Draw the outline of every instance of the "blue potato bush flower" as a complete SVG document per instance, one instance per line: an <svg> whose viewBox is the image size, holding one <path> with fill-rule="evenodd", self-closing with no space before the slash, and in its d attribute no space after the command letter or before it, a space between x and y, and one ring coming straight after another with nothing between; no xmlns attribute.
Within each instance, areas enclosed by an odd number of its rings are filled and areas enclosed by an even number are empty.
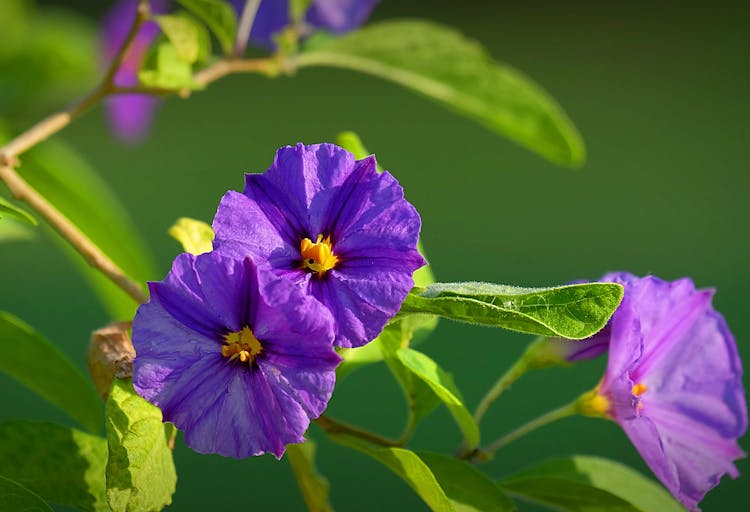
<svg viewBox="0 0 750 512"><path fill-rule="evenodd" d="M745 455L736 442L747 430L747 411L742 376L742 367L735 341L723 317L710 305L714 290L696 290L690 278L669 282L650 276L641 278L625 272L605 275L602 281L621 283L625 288L624 300L610 322L608 367L598 389L584 402L590 413L611 417L621 426L646 462L659 479L687 508L694 510L707 492L716 485L725 473L735 478L739 473L732 461Z"/></svg>
<svg viewBox="0 0 750 512"><path fill-rule="evenodd" d="M270 452L280 459L287 444L303 442L310 420L318 417L325 409L334 387L336 367L340 361L331 344L333 337L332 318L326 308L291 283L257 267L249 257L241 260L227 258L214 252L196 256L184 254L177 257L164 281L149 283L151 299L139 308L133 323L133 344L137 354L133 364L133 385L140 395L161 408L165 421L170 421L185 432L185 443L196 451L240 458Z"/></svg>
<svg viewBox="0 0 750 512"><path fill-rule="evenodd" d="M389 172L378 173L374 156L357 161L348 151L332 144L302 145L279 148L272 166L264 174L247 174L244 193L229 191L222 199L213 222L215 234L214 248L221 253L240 259L250 254L256 261L267 261L276 274L296 283L328 308L335 319L335 345L343 347L357 347L365 344L377 336L386 324L397 312L414 283L412 273L426 263L416 248L421 224L418 212L404 197L403 189Z"/></svg>

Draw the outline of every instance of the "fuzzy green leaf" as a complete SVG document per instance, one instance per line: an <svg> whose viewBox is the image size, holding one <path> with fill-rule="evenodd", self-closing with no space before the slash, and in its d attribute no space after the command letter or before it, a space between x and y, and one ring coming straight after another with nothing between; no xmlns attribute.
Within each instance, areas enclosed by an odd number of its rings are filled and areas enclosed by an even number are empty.
<svg viewBox="0 0 750 512"><path fill-rule="evenodd" d="M34 226L38 224L37 220L30 214L21 208L0 197L0 213L6 213L15 217L25 222Z"/></svg>
<svg viewBox="0 0 750 512"><path fill-rule="evenodd" d="M162 422L162 413L158 408L147 402L135 393L130 380L115 380L107 402L105 411L109 456L106 469L107 501L114 512L143 512L159 510L170 504L176 483L176 473L171 451L168 446L167 430L172 428Z"/></svg>
<svg viewBox="0 0 750 512"><path fill-rule="evenodd" d="M315 465L315 458L316 444L310 439L301 444L291 444L287 446L285 455L289 461L296 478L308 511L313 512L334 512L329 502L329 493L330 485L327 479L319 473Z"/></svg>
<svg viewBox="0 0 750 512"><path fill-rule="evenodd" d="M113 191L81 157L69 147L54 141L48 141L34 149L24 156L22 170L24 178L80 229L129 276L141 283L153 278L156 273L152 255L143 241L122 204ZM68 243L56 236L55 238L87 277L115 320L132 318L137 305L128 295L93 268L69 247Z"/></svg>
<svg viewBox="0 0 750 512"><path fill-rule="evenodd" d="M177 221L169 230L169 234L179 242L180 242L185 252L192 254L197 255L212 251L212 243L215 235L211 226L202 221L197 220L185 217L181 217Z"/></svg>
<svg viewBox="0 0 750 512"><path fill-rule="evenodd" d="M14 480L48 501L90 512L110 511L106 502L104 472L107 456L107 445L103 438L59 425L48 423L37 423L25 421L16 421L0 424L0 474Z"/></svg>
<svg viewBox="0 0 750 512"><path fill-rule="evenodd" d="M13 480L0 476L0 512L53 512L53 509L40 497Z"/></svg>
<svg viewBox="0 0 750 512"><path fill-rule="evenodd" d="M589 283L542 289L520 288L488 283L467 282L463 283L436 283L425 288L416 288L406 297L399 314L433 314L454 320L505 328L525 333L574 339L584 339L598 332L606 323L619 305L623 295L623 286L613 283Z"/></svg>
<svg viewBox="0 0 750 512"><path fill-rule="evenodd" d="M431 359L423 353L407 348L403 348L398 350L396 355L403 365L411 371L419 378L424 381L448 408L462 432L468 446L478 446L480 439L479 429L471 414L466 407L451 375L443 370Z"/></svg>
<svg viewBox="0 0 750 512"><path fill-rule="evenodd" d="M228 2L217 0L178 0L179 3L194 15L205 23L214 34L219 42L225 54L230 55L233 49L234 38L237 30L237 18L234 10Z"/></svg>
<svg viewBox="0 0 750 512"><path fill-rule="evenodd" d="M684 512L684 508L661 486L634 470L620 463L603 458L579 455L558 459L550 460L511 476L498 482L499 487L509 493L531 501L546 504L561 510L573 512L606 512L611 511L634 512Z"/></svg>
<svg viewBox="0 0 750 512"><path fill-rule="evenodd" d="M17 380L42 397L65 412L91 432L101 431L101 403L92 385L57 347L40 335L31 327L9 313L0 312L0 370Z"/></svg>
<svg viewBox="0 0 750 512"><path fill-rule="evenodd" d="M349 69L377 76L411 89L459 113L477 121L496 133L503 135L557 163L578 167L585 159L585 148L578 132L561 108L542 88L520 72L505 64L495 62L480 44L466 38L454 29L431 22L418 20L392 20L373 24L339 38L319 37L311 39L303 53L293 59L292 64L298 67L329 66Z"/></svg>

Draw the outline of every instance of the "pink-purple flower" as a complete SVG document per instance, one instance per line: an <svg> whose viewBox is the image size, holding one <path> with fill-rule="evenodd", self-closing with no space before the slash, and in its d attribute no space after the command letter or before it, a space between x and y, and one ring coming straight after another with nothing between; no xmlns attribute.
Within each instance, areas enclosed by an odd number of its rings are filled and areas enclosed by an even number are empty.
<svg viewBox="0 0 750 512"><path fill-rule="evenodd" d="M139 142L147 133L153 113L160 102L156 97L143 94L124 94L109 98L104 102L110 124L117 135L126 142ZM109 66L125 40L136 16L138 0L119 0L108 13L102 25L101 32L103 62L105 66ZM123 60L114 77L114 83L119 86L126 87L138 85L138 73L149 46L159 34L159 28L155 23L148 21L142 25L133 40ZM151 0L151 10L156 13L163 12L167 4L167 0Z"/></svg>
<svg viewBox="0 0 750 512"><path fill-rule="evenodd" d="M366 21L379 0L312 0L310 5L304 17L304 21L308 28L326 30L336 34L340 34L353 30ZM251 41L267 48L275 48L273 37L291 23L289 0L261 0L250 35ZM237 11L241 13L247 0L231 0Z"/></svg>
<svg viewBox="0 0 750 512"><path fill-rule="evenodd" d="M412 273L426 263L416 248L421 222L416 209L404 199L403 189L389 172L377 173L375 157L357 160L348 151L331 144L303 145L279 148L272 166L264 174L247 174L244 193L230 191L222 199L213 222L215 234L214 249L238 259L250 254L256 262L267 261L276 273L295 283L326 306L334 316L336 332L335 344L344 347L360 346L372 340L395 314L413 285Z"/></svg>
<svg viewBox="0 0 750 512"><path fill-rule="evenodd" d="M287 444L303 442L310 420L318 417L325 409L334 387L336 367L341 360L332 347L333 331L331 317L327 309L289 282L258 269L250 258L231 259L212 252L197 256L183 254L177 257L170 272L163 281L149 283L150 301L139 308L133 323L132 338L136 353L133 365L133 385L140 395L161 408L164 418L185 432L185 443L198 452L241 458L269 452L280 458Z"/></svg>
<svg viewBox="0 0 750 512"><path fill-rule="evenodd" d="M706 493L717 484L725 473L735 478L739 474L733 461L745 455L736 442L747 429L747 412L742 377L742 368L735 341L723 318L711 305L713 290L696 290L690 278L669 282L651 276L642 278L625 273L605 275L603 281L620 282L625 288L624 300L611 320L608 367L598 389L581 402L585 412L604 415L613 419L621 426L646 462L662 483L689 509L695 510Z"/></svg>

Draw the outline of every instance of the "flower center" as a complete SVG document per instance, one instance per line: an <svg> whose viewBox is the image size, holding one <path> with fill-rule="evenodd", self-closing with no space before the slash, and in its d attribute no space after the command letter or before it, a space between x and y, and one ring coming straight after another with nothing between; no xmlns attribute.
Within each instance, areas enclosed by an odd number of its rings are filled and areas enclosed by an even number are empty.
<svg viewBox="0 0 750 512"><path fill-rule="evenodd" d="M340 259L333 253L330 239L330 235L324 238L322 234L319 234L315 243L309 238L304 238L301 242L300 247L300 251L303 262L303 267L315 273L320 277L326 272L334 268Z"/></svg>
<svg viewBox="0 0 750 512"><path fill-rule="evenodd" d="M262 352L263 348L260 342L254 335L251 329L246 325L242 330L229 333L224 337L225 346L222 346L222 355L230 360L239 359L241 362L250 364L254 361L256 356Z"/></svg>
<svg viewBox="0 0 750 512"><path fill-rule="evenodd" d="M648 388L644 383L638 383L633 386L631 391L634 396L638 398L637 404L636 406L639 411L643 409L643 403L640 399L640 396L646 392Z"/></svg>

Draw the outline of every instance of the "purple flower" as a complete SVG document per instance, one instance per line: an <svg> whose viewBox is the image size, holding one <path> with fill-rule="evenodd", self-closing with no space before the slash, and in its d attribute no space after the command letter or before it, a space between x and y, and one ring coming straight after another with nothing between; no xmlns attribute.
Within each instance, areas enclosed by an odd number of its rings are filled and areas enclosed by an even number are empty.
<svg viewBox="0 0 750 512"><path fill-rule="evenodd" d="M374 156L357 161L350 152L332 144L304 145L279 148L272 166L263 174L247 174L244 194L230 191L222 199L213 222L215 234L214 250L240 258L251 254L256 261L267 261L276 273L292 280L329 308L335 320L336 332L335 344L344 347L360 346L372 340L395 314L413 285L412 273L426 263L416 248L421 222L416 209L404 199L402 188L389 172L378 174Z"/></svg>
<svg viewBox="0 0 750 512"><path fill-rule="evenodd" d="M735 342L723 318L711 305L713 290L696 290L690 278L667 282L651 276L642 278L625 273L605 275L603 281L620 282L625 288L625 298L612 319L608 367L599 388L582 402L584 412L611 417L621 426L651 469L672 494L693 511L707 492L716 485L725 473L735 477L739 474L732 461L745 455L736 442L747 428L747 413L742 378L742 369Z"/></svg>
<svg viewBox="0 0 750 512"><path fill-rule="evenodd" d="M113 130L124 141L133 143L140 141L147 132L153 112L158 105L159 100L149 95L137 94L126 94L108 98L105 103L108 117ZM101 35L103 50L103 61L105 66L109 66L125 40L136 16L138 0L119 0L108 13L103 23ZM115 85L126 87L138 85L138 72L150 44L159 34L158 26L152 22L146 22L140 28L114 78ZM167 4L167 0L151 0L152 12L163 12Z"/></svg>
<svg viewBox="0 0 750 512"><path fill-rule="evenodd" d="M317 418L326 407L335 383L335 368L340 361L332 346L332 320L328 311L289 282L257 269L250 258L235 260L211 252L196 257L187 253L178 256L164 281L149 283L151 300L139 308L133 323L132 341L136 351L133 372L133 385L140 395L161 408L165 419L185 431L185 443L196 451L240 458L270 452L280 459L287 444L303 442L311 418Z"/></svg>
<svg viewBox="0 0 750 512"><path fill-rule="evenodd" d="M311 4L305 15L305 23L312 29L321 29L340 34L353 30L365 22L379 0L312 0ZM250 40L272 50L276 45L273 40L273 36L291 23L288 0L263 0L258 9L250 35ZM246 0L231 0L240 15L245 5Z"/></svg>

